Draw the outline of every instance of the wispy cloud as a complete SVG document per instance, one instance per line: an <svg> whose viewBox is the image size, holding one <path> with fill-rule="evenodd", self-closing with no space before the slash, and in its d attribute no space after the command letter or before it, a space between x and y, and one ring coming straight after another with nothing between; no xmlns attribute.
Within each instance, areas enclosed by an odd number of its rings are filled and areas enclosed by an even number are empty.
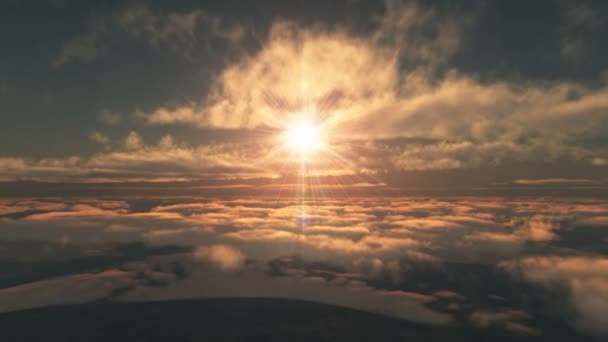
<svg viewBox="0 0 608 342"><path fill-rule="evenodd" d="M532 185L539 184L537 185L548 184L585 184L594 183L594 181L589 179L580 179L558 178L550 178L546 179L518 179L513 182L517 184Z"/></svg>
<svg viewBox="0 0 608 342"><path fill-rule="evenodd" d="M240 42L246 34L245 29L242 24L229 22L219 17L207 13L199 9L169 12L161 12L144 5L128 5L108 15L99 14L91 16L86 32L76 36L64 44L57 55L50 64L57 68L69 63L78 62L90 63L98 59L99 55L111 49L113 39L124 35L131 39L143 42L154 48L165 50L175 54L191 57L196 45L203 44L203 49L210 49L211 40L221 40L225 42L236 43ZM207 42L201 42L199 37L202 33L206 38Z"/></svg>

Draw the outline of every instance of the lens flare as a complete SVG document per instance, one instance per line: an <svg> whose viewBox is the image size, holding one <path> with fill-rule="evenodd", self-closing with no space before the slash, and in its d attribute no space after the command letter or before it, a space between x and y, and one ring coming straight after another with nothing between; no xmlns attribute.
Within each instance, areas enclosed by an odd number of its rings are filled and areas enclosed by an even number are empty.
<svg viewBox="0 0 608 342"><path fill-rule="evenodd" d="M321 128L313 122L305 118L301 118L290 123L287 127L285 133L286 144L291 150L303 156L305 155L309 155L320 150L323 144Z"/></svg>

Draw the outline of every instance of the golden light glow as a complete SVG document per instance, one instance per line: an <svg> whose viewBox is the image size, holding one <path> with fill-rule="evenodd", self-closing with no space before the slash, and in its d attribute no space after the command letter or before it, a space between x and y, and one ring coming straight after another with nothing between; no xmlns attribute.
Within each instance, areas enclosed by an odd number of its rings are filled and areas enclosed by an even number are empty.
<svg viewBox="0 0 608 342"><path fill-rule="evenodd" d="M286 144L292 151L297 153L302 156L309 155L320 150L323 144L323 141L321 128L312 121L306 118L300 118L287 125L285 135Z"/></svg>

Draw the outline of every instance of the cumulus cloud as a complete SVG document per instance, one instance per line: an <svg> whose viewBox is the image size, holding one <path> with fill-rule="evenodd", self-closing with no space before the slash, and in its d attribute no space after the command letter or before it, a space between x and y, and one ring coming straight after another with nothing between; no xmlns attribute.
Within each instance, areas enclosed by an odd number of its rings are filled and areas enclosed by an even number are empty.
<svg viewBox="0 0 608 342"><path fill-rule="evenodd" d="M215 81L214 88L204 103L190 103L171 108L160 108L144 115L148 123L161 124L174 123L197 124L201 126L240 127L280 126L284 121L284 117L305 110L325 111L331 109L331 113L320 114L330 116L328 125L355 119L359 116L380 115L399 101L403 81L399 71L399 64L403 58L426 66L450 55L459 49L462 36L474 21L471 15L451 14L412 3L404 3L400 1L386 1L386 14L381 18L379 28L369 37L357 37L347 28L332 30L316 28L303 28L292 22L278 20L272 25L266 42L262 49L253 56L244 58L239 62L224 69Z"/></svg>
<svg viewBox="0 0 608 342"><path fill-rule="evenodd" d="M493 295L468 291L473 274L483 281L495 264L549 290L556 284L570 289L579 329L602 334L603 293L605 266L601 257L573 256L584 252L586 248L574 239L568 250L560 247L565 232L575 235L580 228L604 224L606 213L605 200L564 201L556 199L395 198L385 199L367 197L334 199L317 202L311 200L246 198L230 200L226 199L165 197L157 199L136 197L124 200L62 199L5 199L0 202L0 239L7 241L41 240L51 242L55 248L92 244L98 246L142 241L158 248L169 245L192 247L192 253L179 255L180 261L168 261L161 268L153 259L142 269L134 264L121 269L159 279L165 287L156 289L143 286L140 278L127 282L130 289L117 298L146 299L275 294L291 298L310 299L385 313L412 320L413 312L424 312L425 321L446 322L446 318L429 309L439 307L441 312L467 317L479 327L497 327L516 334L537 335L534 316L517 309L517 301L511 309L471 307L469 297ZM177 263L188 274L194 273L192 282L165 277L157 272ZM266 288L251 290L243 289L243 279L261 283ZM105 287L94 296L103 296L113 292ZM268 292L288 285L292 287L284 292ZM402 301L405 306L402 310L394 305ZM457 279L464 278L461 288ZM50 287L61 286L51 281Z"/></svg>
<svg viewBox="0 0 608 342"><path fill-rule="evenodd" d="M608 334L608 322L605 314L608 310L608 259L601 257L590 257L575 256L571 257L531 257L502 263L500 266L529 281L551 289L557 286L564 286L570 293L570 303L579 315L575 323L582 329L593 334L602 335Z"/></svg>
<svg viewBox="0 0 608 342"><path fill-rule="evenodd" d="M236 59L226 58L209 83L209 91L200 98L172 102L137 113L129 124L148 126L126 128L116 143L100 131L91 131L89 139L106 147L105 151L82 157L46 158L0 158L0 181L44 181L54 194L76 188L74 184L48 185L52 182L121 182L117 184L91 184L95 196L110 188L130 194L122 200L60 199L0 199L0 239L7 241L41 240L63 248L74 244L143 242L151 246L184 245L193 252L163 261L153 259L102 272L50 279L0 290L0 310L12 310L55 303L69 292L74 303L104 298L125 287L122 299L134 300L238 296L267 296L315 300L385 313L396 317L440 324L452 323L451 313L481 328L498 328L522 335L540 335L532 314L514 307L487 307L487 293L478 293L469 286L499 268L550 291L556 287L567 289L578 329L602 336L607 333L608 286L606 258L591 253L605 251L608 210L604 199L458 198L403 197L383 176L418 186L418 171L437 170L430 178L434 188L444 190L440 178L449 169L494 167L513 160L522 163L555 161L587 166L586 173L560 174L518 174L492 186L541 189L600 186L607 182L599 172L607 164L608 148L600 140L605 136L608 89L604 81L592 86L573 81L547 80L542 82L503 80L454 70L449 61L467 45L467 34L476 25L475 11L449 11L419 2L389 1L367 34L347 26L304 25L287 19L274 20L256 39L257 46ZM233 49L251 34L242 23L231 23L200 10L161 12L143 5L127 5L112 13L91 16L87 30L64 44L51 65L57 68L73 62L92 62L112 50L116 36L171 54L191 58L212 50L215 41L222 41L222 48ZM279 135L292 118L308 113L317 116L331 148L307 162L305 171L300 156L287 152ZM590 9L580 5L565 12L561 53L565 60L584 56L586 41L578 34L598 19ZM184 135L170 131L154 134L151 125L184 125L204 130L206 144L193 145L181 140ZM126 120L126 115L104 110L97 115L99 123L115 127ZM157 182L161 198L141 196L137 183ZM179 282L161 270L176 265L190 268ZM163 288L143 285L141 274L163 283ZM594 249L590 251L584 232L594 230ZM179 196L171 197L169 184L178 184ZM248 193L251 197L238 199L233 193ZM19 196L26 190L15 182ZM442 300L445 308L435 310Z"/></svg>
<svg viewBox="0 0 608 342"><path fill-rule="evenodd" d="M203 247L199 247L194 253L195 257L208 261L218 266L222 271L233 271L241 269L244 265L245 261L244 255L238 250L230 246L224 245L213 245L215 246Z"/></svg>
<svg viewBox="0 0 608 342"><path fill-rule="evenodd" d="M127 136L124 143L126 148L131 150L140 149L143 144L141 136L136 132L135 131L131 131Z"/></svg>
<svg viewBox="0 0 608 342"><path fill-rule="evenodd" d="M475 22L473 14L450 14L418 4L387 1L385 14L374 34L368 37L355 36L346 28L339 29L303 28L292 22L278 21L274 23L261 50L225 68L214 81L211 92L204 100L162 107L140 115L150 124L194 124L202 127L258 129L268 127L280 129L293 117L307 111L315 112L321 117L328 135L337 141L363 139L376 156L370 156L359 150L356 154L363 167L379 168L393 167L404 170L449 169L495 165L508 160L595 160L605 152L601 146L585 146L575 143L576 137L603 135L602 115L608 108L606 86L590 88L578 83L557 81L540 84L505 81L482 82L475 77L452 70L435 72L436 66L460 49L467 31ZM411 140L399 142L393 138L407 138ZM364 164L375 158L377 163Z"/></svg>
<svg viewBox="0 0 608 342"><path fill-rule="evenodd" d="M132 211L128 203L108 201L7 201L0 204L1 213L11 218L3 219L1 235L8 239L22 239L43 238L55 241L68 236L73 242L97 240L118 241L135 241L142 240L155 245L174 244L197 247L206 246L199 250L198 256L225 269L235 269L244 262L244 256L259 260L271 260L296 253L308 258L328 259L354 270L370 269L366 273L372 274L374 269L391 270L397 279L400 271L400 260L407 259L438 266L445 260L464 262L493 262L510 259L526 251L526 242L559 242L559 237L565 230L600 222L604 217L605 211L596 211L596 204L579 204L575 207L561 207L556 203L537 201L521 202L504 200L495 208L470 200L449 201L394 199L390 202L378 202L371 199L353 201L345 200L316 204L293 201L240 200L228 201L218 200L198 202L182 201L156 206L145 212Z"/></svg>
<svg viewBox="0 0 608 342"><path fill-rule="evenodd" d="M517 228L515 234L527 240L534 241L548 241L556 238L558 236L553 232L559 229L559 222L555 222L557 221L555 217L548 217L540 215L536 215L526 220L524 224Z"/></svg>
<svg viewBox="0 0 608 342"><path fill-rule="evenodd" d="M92 140L117 149L108 153L83 157L76 163L60 159L35 160L11 159L9 168L2 169L1 179L78 180L148 179L184 180L216 174L227 177L277 176L278 171L297 173L299 160L285 151L279 138L280 132L292 118L307 112L317 113L332 151L308 163L307 176L362 176L368 183L370 176L397 171L443 170L492 167L513 161L569 161L602 167L607 151L602 144L588 144L583 141L604 136L604 114L608 108L606 84L591 87L580 83L556 80L539 83L522 81L488 80L451 69L449 59L466 46L468 33L475 27L479 9L469 10L390 0L368 35L346 25L328 26L318 25L306 26L284 19L272 21L258 48L220 66L210 82L209 91L202 98L168 103L135 115L149 125L181 125L197 126L213 132L240 131L242 138L196 146L180 145L174 137L163 139L155 150L144 144L139 131L131 131L122 144L110 145L107 137L96 131L90 135ZM54 63L58 66L76 60L91 61L116 33L168 51L190 53L199 42L218 39L236 44L249 34L242 24L229 22L200 10L160 12L144 5L130 5L104 16L91 16L88 31L66 44ZM122 115L104 109L98 116L99 121L109 126L122 123ZM567 18L581 26L589 11L577 6ZM540 180L521 178L514 182L519 185L539 185ZM581 178L556 178L572 185L583 182ZM195 164L205 169L197 175ZM102 161L119 167L100 165ZM169 172L171 163L178 167Z"/></svg>

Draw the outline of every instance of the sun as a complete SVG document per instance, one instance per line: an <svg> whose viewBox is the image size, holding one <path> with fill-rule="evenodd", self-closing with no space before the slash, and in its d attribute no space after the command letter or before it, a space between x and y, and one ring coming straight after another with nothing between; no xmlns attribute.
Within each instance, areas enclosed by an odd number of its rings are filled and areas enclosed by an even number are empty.
<svg viewBox="0 0 608 342"><path fill-rule="evenodd" d="M285 139L287 147L294 152L298 153L299 155L304 156L317 152L322 148L323 144L322 132L321 127L310 120L306 118L300 118L288 124L285 131Z"/></svg>

